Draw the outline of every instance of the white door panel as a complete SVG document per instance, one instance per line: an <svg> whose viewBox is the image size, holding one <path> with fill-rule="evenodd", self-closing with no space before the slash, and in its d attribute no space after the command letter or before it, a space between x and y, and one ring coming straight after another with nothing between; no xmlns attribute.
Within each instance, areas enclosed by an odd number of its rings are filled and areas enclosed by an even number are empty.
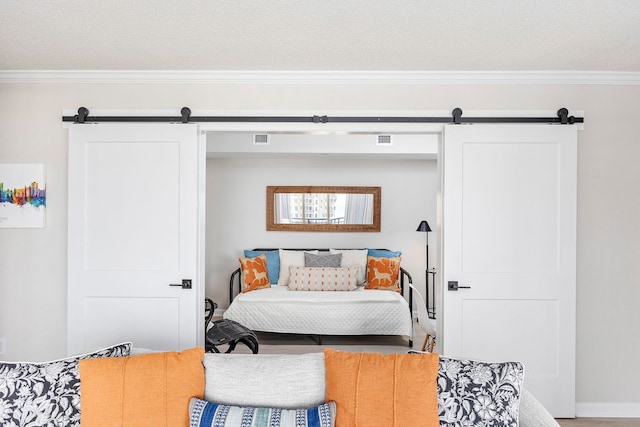
<svg viewBox="0 0 640 427"><path fill-rule="evenodd" d="M87 166L85 175L86 183L86 252L87 268L91 270L158 270L177 269L179 257L180 207L180 180L175 178L180 175L180 141L168 142L111 142L93 142L86 145L85 160ZM104 227L107 223L115 226Z"/></svg>
<svg viewBox="0 0 640 427"><path fill-rule="evenodd" d="M442 349L444 354L486 360L518 360L525 363L525 384L556 417L573 417L575 413L575 254L576 234L576 130L573 126L526 125L452 125L445 128L443 179L443 283ZM447 290L447 281L455 281L469 289Z"/></svg>
<svg viewBox="0 0 640 427"><path fill-rule="evenodd" d="M200 345L201 324L199 258L199 201L198 197L199 147L196 125L174 124L85 124L70 126L69 155L69 239L68 352L75 353L123 341L132 341L135 346L161 350L175 350ZM182 283L182 279L191 279L193 288L188 290L168 285Z"/></svg>
<svg viewBox="0 0 640 427"><path fill-rule="evenodd" d="M463 157L462 180L463 236L462 259L464 272L500 272L557 271L558 198L557 183L558 170L557 157L558 146L554 144L524 144L509 142L504 144L488 143L470 144L463 146Z"/></svg>

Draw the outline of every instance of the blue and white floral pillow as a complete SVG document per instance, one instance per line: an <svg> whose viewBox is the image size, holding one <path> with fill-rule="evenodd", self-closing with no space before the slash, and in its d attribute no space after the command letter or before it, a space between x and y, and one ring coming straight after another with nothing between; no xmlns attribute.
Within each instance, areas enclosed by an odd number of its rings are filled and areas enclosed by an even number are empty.
<svg viewBox="0 0 640 427"><path fill-rule="evenodd" d="M524 365L519 362L492 363L470 360L448 358L441 356L437 381L439 418L441 427L456 427L460 426L475 427L517 427L519 423L519 407L524 377Z"/></svg>
<svg viewBox="0 0 640 427"><path fill-rule="evenodd" d="M124 357L130 354L132 343L123 343L89 353L49 362L38 363L22 362L0 362L0 426L41 426L54 427L61 426L80 427L80 380L78 368L78 361L82 359L105 357Z"/></svg>

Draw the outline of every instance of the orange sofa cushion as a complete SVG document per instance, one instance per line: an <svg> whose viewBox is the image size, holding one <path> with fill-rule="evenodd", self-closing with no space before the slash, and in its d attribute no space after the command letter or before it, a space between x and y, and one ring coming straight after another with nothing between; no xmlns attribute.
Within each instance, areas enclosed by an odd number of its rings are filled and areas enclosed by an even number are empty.
<svg viewBox="0 0 640 427"><path fill-rule="evenodd" d="M438 354L396 354L384 355L376 353L354 353L325 349L326 386L325 401L335 401L337 406L336 426L343 427L428 427L439 427L437 393L437 380L439 360Z"/></svg>
<svg viewBox="0 0 640 427"><path fill-rule="evenodd" d="M204 352L203 348L195 348L179 352L170 352L154 353L118 358L87 359L79 361L81 409L81 427L104 426L141 427L147 426L162 427L189 427L189 402L192 397L203 398L205 384L203 362Z"/></svg>

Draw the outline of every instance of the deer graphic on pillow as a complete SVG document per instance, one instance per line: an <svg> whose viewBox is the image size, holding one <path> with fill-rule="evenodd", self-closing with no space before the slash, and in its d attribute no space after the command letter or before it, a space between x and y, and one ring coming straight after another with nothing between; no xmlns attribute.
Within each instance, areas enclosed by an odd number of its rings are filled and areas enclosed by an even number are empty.
<svg viewBox="0 0 640 427"><path fill-rule="evenodd" d="M240 258L239 260L241 265L242 275L242 293L260 289L270 287L270 281L268 276L266 259L266 255L263 254L254 258Z"/></svg>
<svg viewBox="0 0 640 427"><path fill-rule="evenodd" d="M398 279L400 268L401 257L390 258L374 257L369 256L367 264L367 289L385 289L400 292L400 288L398 283Z"/></svg>

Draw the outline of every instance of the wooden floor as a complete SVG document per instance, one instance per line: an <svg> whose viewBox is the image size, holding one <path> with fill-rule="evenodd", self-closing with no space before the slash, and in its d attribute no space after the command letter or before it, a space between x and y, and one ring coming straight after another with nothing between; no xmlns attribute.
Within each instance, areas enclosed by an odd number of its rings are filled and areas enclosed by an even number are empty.
<svg viewBox="0 0 640 427"><path fill-rule="evenodd" d="M414 330L418 335L414 337L413 347L408 347L408 340L398 336L335 336L322 338L322 345L318 344L317 338L297 335L262 333L257 333L260 345L259 354L299 354L321 352L326 348L355 352L376 352L384 354L405 353L410 350L420 350L424 337L420 328L416 324ZM559 419L558 423L563 427L640 427L640 419L604 418L577 418L575 419ZM234 353L251 353L248 348L240 343Z"/></svg>

